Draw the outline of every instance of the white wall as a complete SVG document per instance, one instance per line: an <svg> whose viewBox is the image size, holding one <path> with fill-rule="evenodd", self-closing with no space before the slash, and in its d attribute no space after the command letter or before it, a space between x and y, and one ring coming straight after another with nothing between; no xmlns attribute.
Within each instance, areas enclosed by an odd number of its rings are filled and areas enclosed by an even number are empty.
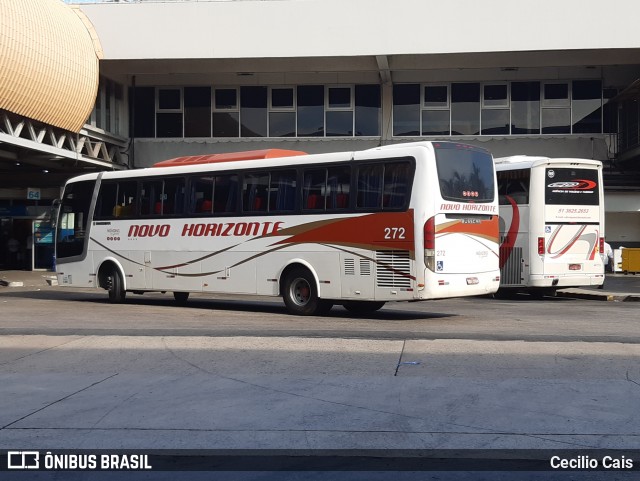
<svg viewBox="0 0 640 481"><path fill-rule="evenodd" d="M605 209L607 212L628 213L634 212L635 213L640 214L640 193L636 192L611 192L606 196L605 203Z"/></svg>
<svg viewBox="0 0 640 481"><path fill-rule="evenodd" d="M218 58L254 58L420 54L597 49L637 49L637 20L640 16L640 3L636 0L621 0L605 3L600 0L539 0L532 2L497 0L482 2L475 0L351 0L255 1L238 2L114 3L82 5L81 9L93 23L102 44L105 59Z"/></svg>
<svg viewBox="0 0 640 481"><path fill-rule="evenodd" d="M635 247L640 247L640 213L606 213L605 220L606 241L616 246Z"/></svg>

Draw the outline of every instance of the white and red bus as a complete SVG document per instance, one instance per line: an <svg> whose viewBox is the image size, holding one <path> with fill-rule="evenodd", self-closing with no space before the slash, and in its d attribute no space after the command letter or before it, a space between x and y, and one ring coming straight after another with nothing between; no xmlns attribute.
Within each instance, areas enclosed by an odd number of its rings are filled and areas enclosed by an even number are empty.
<svg viewBox="0 0 640 481"><path fill-rule="evenodd" d="M602 167L601 161L569 158L552 158L519 155L496 159L500 212L500 234L501 238L500 255L501 277L500 292L525 291L537 296L554 295L558 287L600 286L604 281L604 266L601 255L604 251L604 213Z"/></svg>
<svg viewBox="0 0 640 481"><path fill-rule="evenodd" d="M271 150L183 157L160 162L155 167L131 171L93 173L74 178L66 183L59 208L56 238L57 277L60 286L104 288L112 302L122 302L127 292L172 291L177 302L185 302L190 293L218 293L281 296L290 312L303 315L326 312L334 303L359 313L375 311L388 301L412 301L494 293L499 287L498 244L498 208L494 164L491 155L483 149L455 143L421 142L381 147L363 151L309 155L295 151Z"/></svg>

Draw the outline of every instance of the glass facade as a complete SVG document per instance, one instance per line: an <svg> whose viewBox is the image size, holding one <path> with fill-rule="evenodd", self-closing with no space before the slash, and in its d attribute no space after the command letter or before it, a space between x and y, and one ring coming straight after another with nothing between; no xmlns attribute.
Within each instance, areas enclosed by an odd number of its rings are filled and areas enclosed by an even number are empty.
<svg viewBox="0 0 640 481"><path fill-rule="evenodd" d="M382 137L382 87L377 84L349 85L249 86L237 87L227 86L139 87L130 92L132 111L131 133L137 138L192 138L367 137ZM457 82L393 84L392 91L390 135L394 137L548 135L596 134L616 132L617 122L615 113L605 102L615 94L615 89L603 87L601 80ZM109 105L98 100L95 111L101 112Z"/></svg>

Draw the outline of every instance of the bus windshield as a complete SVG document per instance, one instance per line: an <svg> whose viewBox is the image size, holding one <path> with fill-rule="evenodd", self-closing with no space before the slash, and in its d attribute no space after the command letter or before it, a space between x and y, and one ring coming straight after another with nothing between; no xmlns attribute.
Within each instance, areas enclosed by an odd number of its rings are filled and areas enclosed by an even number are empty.
<svg viewBox="0 0 640 481"><path fill-rule="evenodd" d="M64 195L59 210L59 216L57 225L56 254L58 259L82 255L85 242L85 234L87 229L89 218L89 209L95 184L95 181L83 181L68 184L65 188Z"/></svg>
<svg viewBox="0 0 640 481"><path fill-rule="evenodd" d="M494 186L494 172L493 159L487 151L472 149L464 145L439 143L434 145L435 155L441 194L444 199L449 201L487 203L493 201L495 197Z"/></svg>

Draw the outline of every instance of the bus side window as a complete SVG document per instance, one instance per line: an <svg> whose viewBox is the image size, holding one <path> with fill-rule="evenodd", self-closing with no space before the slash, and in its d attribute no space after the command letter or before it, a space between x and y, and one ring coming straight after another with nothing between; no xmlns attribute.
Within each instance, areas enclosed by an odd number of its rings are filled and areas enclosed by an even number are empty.
<svg viewBox="0 0 640 481"><path fill-rule="evenodd" d="M250 173L245 175L243 189L243 212L267 212L267 198L269 183L269 173Z"/></svg>
<svg viewBox="0 0 640 481"><path fill-rule="evenodd" d="M190 200L189 209L189 213L201 214L206 213L211 213L213 208L213 189L214 177L206 176L200 177L192 177L189 188L190 192L189 196Z"/></svg>
<svg viewBox="0 0 640 481"><path fill-rule="evenodd" d="M181 214L183 211L183 202L185 189L184 186L184 179L182 178L165 179L159 207L157 200L156 203L156 213L162 215Z"/></svg>
<svg viewBox="0 0 640 481"><path fill-rule="evenodd" d="M237 201L236 201L238 190L238 176L234 174L235 175L222 175L215 178L213 202L212 208L215 213L231 213L236 212L237 206L236 207Z"/></svg>
<svg viewBox="0 0 640 481"><path fill-rule="evenodd" d="M325 200L327 173L327 169L316 169L312 170L304 171L303 184L303 210L325 210Z"/></svg>
<svg viewBox="0 0 640 481"><path fill-rule="evenodd" d="M406 162L385 163L383 202L383 208L399 208L404 206L406 201L406 195L408 191L409 172L410 164Z"/></svg>
<svg viewBox="0 0 640 481"><path fill-rule="evenodd" d="M331 167L328 169L327 192L327 209L348 209L350 202L350 180L351 172L350 167Z"/></svg>
<svg viewBox="0 0 640 481"><path fill-rule="evenodd" d="M295 210L296 186L296 170L287 170L285 171L277 171L272 173L269 194L269 212L285 212Z"/></svg>
<svg viewBox="0 0 640 481"><path fill-rule="evenodd" d="M124 182L118 182L118 189L116 210L118 213L117 217L132 217L136 215L135 203L137 188L137 183L134 181L128 181Z"/></svg>
<svg viewBox="0 0 640 481"><path fill-rule="evenodd" d="M529 204L529 193L530 171L526 169L517 169L519 170L503 171L497 173L499 201L499 204L505 205L510 204L508 197L512 199L517 204Z"/></svg>
<svg viewBox="0 0 640 481"><path fill-rule="evenodd" d="M141 184L140 199L140 206L142 215L160 214L162 210L162 194L163 182L152 180L150 181L146 181Z"/></svg>
<svg viewBox="0 0 640 481"><path fill-rule="evenodd" d="M114 182L102 182L100 188L97 200L94 217L97 219L105 219L115 216L117 193L118 184Z"/></svg>
<svg viewBox="0 0 640 481"><path fill-rule="evenodd" d="M371 165L362 165L358 168L357 181L357 207L366 208L380 208L382 205L383 169L383 164L375 164Z"/></svg>

